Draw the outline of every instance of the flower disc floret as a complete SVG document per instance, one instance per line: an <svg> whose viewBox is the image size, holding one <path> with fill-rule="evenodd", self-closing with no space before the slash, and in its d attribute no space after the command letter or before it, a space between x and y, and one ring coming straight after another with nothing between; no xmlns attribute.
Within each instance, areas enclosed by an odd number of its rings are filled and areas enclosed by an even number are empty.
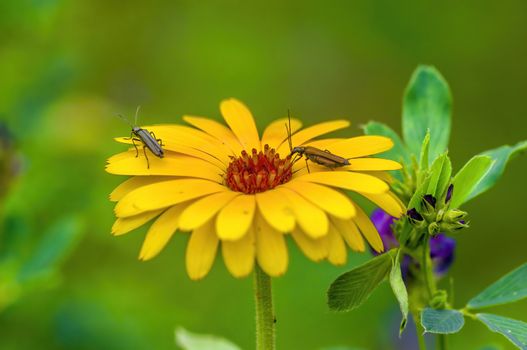
<svg viewBox="0 0 527 350"><path fill-rule="evenodd" d="M291 159L288 155L284 160L280 156L273 148L266 144L263 151L258 152L254 147L250 155L243 149L240 157L231 157L231 161L227 168L225 176L226 185L233 191L240 192L247 194L252 194L266 191L289 181L292 176L292 164Z"/></svg>

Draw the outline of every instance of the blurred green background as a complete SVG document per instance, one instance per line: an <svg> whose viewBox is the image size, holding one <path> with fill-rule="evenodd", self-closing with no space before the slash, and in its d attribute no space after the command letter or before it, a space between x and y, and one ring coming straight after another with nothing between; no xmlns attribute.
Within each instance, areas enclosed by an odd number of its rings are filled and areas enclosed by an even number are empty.
<svg viewBox="0 0 527 350"><path fill-rule="evenodd" d="M527 60L527 3L523 0L466 2L454 1L432 2L412 1L286 2L199 1L5 0L0 2L0 113L3 154L12 168L4 169L0 257L0 349L175 349L174 328L181 325L194 332L222 335L248 350L254 347L252 279L237 280L229 276L220 258L206 280L191 283L184 270L185 235L177 235L159 257L145 264L137 259L145 228L121 237L110 236L113 214L107 194L124 179L104 173L105 158L124 149L111 138L128 134L130 129L115 116L118 112L130 116L140 104L142 123L179 122L183 113L219 118L218 101L234 96L249 104L261 128L290 109L308 124L343 117L353 120L353 134L360 134L359 125L372 119L385 122L400 132L401 96L412 71L419 63L434 64L449 81L454 97L454 117L450 153L457 169L475 153L526 138ZM274 282L279 349L317 349L338 344L370 349L392 349L399 319L398 308L386 284L363 307L349 314L331 314L325 306L325 288L344 268L308 262L292 244L289 273ZM463 305L469 298L504 273L525 262L525 181L526 158L513 160L498 186L465 207L471 215L471 228L458 237L457 260L451 272L456 290L457 307ZM468 320L463 332L450 337L452 349L477 349L488 344L502 344L503 349L513 348L501 336L488 332L483 325ZM499 308L500 314L526 320L527 302ZM367 255L350 254L349 267L367 259ZM17 173L16 180L4 174ZM12 131L8 137L4 125Z"/></svg>

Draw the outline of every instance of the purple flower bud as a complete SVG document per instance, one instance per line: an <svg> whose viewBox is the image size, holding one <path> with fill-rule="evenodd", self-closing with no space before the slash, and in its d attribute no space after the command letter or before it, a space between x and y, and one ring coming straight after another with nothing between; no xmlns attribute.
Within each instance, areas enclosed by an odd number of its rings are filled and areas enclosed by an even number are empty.
<svg viewBox="0 0 527 350"><path fill-rule="evenodd" d="M416 221L423 221L423 218L415 208L413 208L407 211L407 215L412 219Z"/></svg>
<svg viewBox="0 0 527 350"><path fill-rule="evenodd" d="M454 185L452 184L450 184L447 190L446 199L445 197L445 202L447 205L450 201L452 197L453 193Z"/></svg>
<svg viewBox="0 0 527 350"><path fill-rule="evenodd" d="M434 208L435 208L436 204L436 199L433 195L429 194L428 194L424 196L423 195L423 199L430 205Z"/></svg>

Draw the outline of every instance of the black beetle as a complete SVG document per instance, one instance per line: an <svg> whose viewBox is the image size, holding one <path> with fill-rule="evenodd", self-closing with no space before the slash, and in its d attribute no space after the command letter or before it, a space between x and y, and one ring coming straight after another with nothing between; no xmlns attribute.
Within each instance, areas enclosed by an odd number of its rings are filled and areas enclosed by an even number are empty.
<svg viewBox="0 0 527 350"><path fill-rule="evenodd" d="M134 124L131 124L126 118L121 115L118 116L126 121L132 128L130 138L136 150L136 158L139 154L137 146L135 142L138 141L143 144L143 149L145 157L147 161L147 168L149 168L149 162L148 157L146 151L147 148L156 156L163 159L164 155L163 144L161 139L157 139L154 133L138 126L137 125L137 119L140 108L140 105L136 111L135 119L134 120Z"/></svg>

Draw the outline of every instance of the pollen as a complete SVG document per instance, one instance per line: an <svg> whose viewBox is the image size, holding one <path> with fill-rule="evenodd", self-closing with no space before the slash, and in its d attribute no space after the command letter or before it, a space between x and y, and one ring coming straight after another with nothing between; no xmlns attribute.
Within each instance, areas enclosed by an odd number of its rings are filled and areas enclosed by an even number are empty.
<svg viewBox="0 0 527 350"><path fill-rule="evenodd" d="M288 155L284 160L280 156L273 148L266 144L263 151L259 152L253 148L250 155L246 150L242 151L240 157L231 157L231 161L227 169L225 176L226 184L231 190L248 194L252 194L266 191L289 181L292 176L292 161Z"/></svg>

